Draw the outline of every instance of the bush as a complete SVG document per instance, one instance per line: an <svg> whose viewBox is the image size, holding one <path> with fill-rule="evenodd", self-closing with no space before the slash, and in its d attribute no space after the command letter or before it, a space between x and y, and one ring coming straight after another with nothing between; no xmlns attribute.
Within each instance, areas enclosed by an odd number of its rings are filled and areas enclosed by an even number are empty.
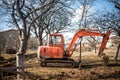
<svg viewBox="0 0 120 80"><path fill-rule="evenodd" d="M16 54L17 50L15 49L9 48L4 51L8 54Z"/></svg>

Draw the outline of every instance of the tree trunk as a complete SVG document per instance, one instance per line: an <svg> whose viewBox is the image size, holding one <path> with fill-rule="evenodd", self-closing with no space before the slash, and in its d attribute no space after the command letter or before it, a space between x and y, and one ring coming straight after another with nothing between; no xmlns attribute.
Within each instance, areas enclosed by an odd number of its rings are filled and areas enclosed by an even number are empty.
<svg viewBox="0 0 120 80"><path fill-rule="evenodd" d="M42 35L39 35L39 46L42 45L43 45L42 40Z"/></svg>
<svg viewBox="0 0 120 80"><path fill-rule="evenodd" d="M16 55L16 66L19 67L24 67L24 63L25 55L27 48L27 44L28 40L27 35L26 37L23 33L21 38L20 36L20 45L19 50ZM20 68L16 70L22 74L17 74L17 79L23 80L24 78L24 76L22 75L24 71L24 68Z"/></svg>
<svg viewBox="0 0 120 80"><path fill-rule="evenodd" d="M95 44L94 46L95 52L96 54L96 49L97 49Z"/></svg>
<svg viewBox="0 0 120 80"><path fill-rule="evenodd" d="M42 45L43 45L42 40L42 34L43 32L39 26L38 36L39 34L38 38L39 42L39 46Z"/></svg>
<svg viewBox="0 0 120 80"><path fill-rule="evenodd" d="M1 58L1 54L2 50L0 48L0 56Z"/></svg>
<svg viewBox="0 0 120 80"><path fill-rule="evenodd" d="M116 50L114 58L114 61L117 61L118 55L120 48L120 43L119 43Z"/></svg>

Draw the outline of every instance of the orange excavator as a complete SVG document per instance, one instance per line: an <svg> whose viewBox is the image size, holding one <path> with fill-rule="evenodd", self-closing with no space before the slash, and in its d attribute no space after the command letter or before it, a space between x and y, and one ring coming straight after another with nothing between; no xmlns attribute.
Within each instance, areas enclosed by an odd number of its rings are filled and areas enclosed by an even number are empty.
<svg viewBox="0 0 120 80"><path fill-rule="evenodd" d="M39 46L38 51L38 60L40 61L40 65L43 67L47 66L47 67L51 66L64 67L73 67L77 65L75 64L79 65L77 63L81 64L79 63L81 62L75 62L75 60L71 58L72 55L76 47L74 47L75 43L77 40L78 39L79 39L85 36L99 36L103 37L99 51L98 56L102 57L104 60L109 59L103 52L107 42L109 38L110 33L109 29L106 33L106 34L95 31L88 30L84 29L81 29L75 33L74 37L73 37L71 42L67 49L68 50L64 50L65 46L64 45L64 39L62 34L49 34L48 39L47 46Z"/></svg>

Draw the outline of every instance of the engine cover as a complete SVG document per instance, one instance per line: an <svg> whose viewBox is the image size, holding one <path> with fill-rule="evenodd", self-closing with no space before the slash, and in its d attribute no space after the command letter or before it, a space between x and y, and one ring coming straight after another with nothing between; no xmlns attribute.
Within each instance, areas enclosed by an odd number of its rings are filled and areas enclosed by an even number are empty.
<svg viewBox="0 0 120 80"><path fill-rule="evenodd" d="M63 53L64 53L62 49L59 47L54 47L44 46L40 46L40 49L39 54L47 58L63 58Z"/></svg>

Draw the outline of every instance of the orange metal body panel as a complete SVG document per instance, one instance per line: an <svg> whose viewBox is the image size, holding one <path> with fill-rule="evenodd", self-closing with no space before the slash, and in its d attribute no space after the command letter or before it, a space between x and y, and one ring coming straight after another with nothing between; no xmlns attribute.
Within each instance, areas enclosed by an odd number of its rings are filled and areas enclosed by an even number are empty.
<svg viewBox="0 0 120 80"><path fill-rule="evenodd" d="M59 47L51 47L45 46L41 46L40 49L40 54L46 57L51 58L63 58L63 50Z"/></svg>

